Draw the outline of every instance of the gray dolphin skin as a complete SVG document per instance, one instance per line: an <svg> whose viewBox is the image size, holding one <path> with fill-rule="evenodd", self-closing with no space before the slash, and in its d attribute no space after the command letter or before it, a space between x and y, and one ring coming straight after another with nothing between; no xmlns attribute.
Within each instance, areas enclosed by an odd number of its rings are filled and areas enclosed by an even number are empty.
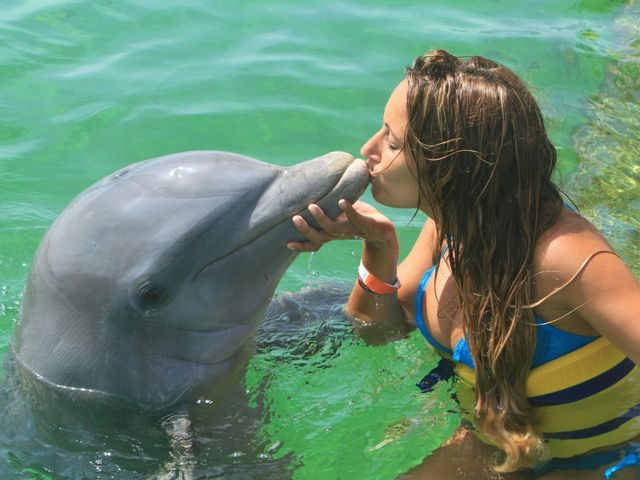
<svg viewBox="0 0 640 480"><path fill-rule="evenodd" d="M157 412L193 399L223 384L246 359L247 347L282 276L297 254L287 249L286 242L301 238L289 219L300 211L306 216L306 205L316 202L334 219L340 212L336 202L342 197L354 202L366 188L370 177L363 161L339 151L289 167L281 167L227 152L197 151L164 156L131 165L99 181L75 198L50 227L35 255L12 348L23 376L64 394L118 405L125 404Z"/></svg>

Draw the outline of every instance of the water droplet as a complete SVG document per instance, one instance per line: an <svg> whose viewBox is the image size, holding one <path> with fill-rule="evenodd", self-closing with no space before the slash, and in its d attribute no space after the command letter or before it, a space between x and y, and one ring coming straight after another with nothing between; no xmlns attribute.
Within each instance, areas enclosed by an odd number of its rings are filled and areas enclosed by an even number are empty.
<svg viewBox="0 0 640 480"><path fill-rule="evenodd" d="M382 308L382 299L381 295L376 294L374 295L375 299L375 307L377 310Z"/></svg>
<svg viewBox="0 0 640 480"><path fill-rule="evenodd" d="M311 252L308 258L307 267L307 280L310 280L311 274L312 276L311 266L314 255L314 252Z"/></svg>
<svg viewBox="0 0 640 480"><path fill-rule="evenodd" d="M112 174L112 179L115 180L124 176L129 172L129 169L124 169L123 171L117 172L113 175Z"/></svg>
<svg viewBox="0 0 640 480"><path fill-rule="evenodd" d="M283 443L282 441L276 441L267 449L267 453L271 455L272 454L282 447Z"/></svg>

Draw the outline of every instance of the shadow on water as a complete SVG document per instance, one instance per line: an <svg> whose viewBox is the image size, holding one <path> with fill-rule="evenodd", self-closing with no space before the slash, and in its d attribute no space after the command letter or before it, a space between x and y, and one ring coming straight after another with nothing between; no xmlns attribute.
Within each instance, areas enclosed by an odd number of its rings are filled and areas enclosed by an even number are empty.
<svg viewBox="0 0 640 480"><path fill-rule="evenodd" d="M0 465L0 478L49 479L106 478L113 479L187 479L210 478L241 479L289 479L298 463L293 454L276 455L282 443L258 436L259 425L270 415L263 407L268 376L248 390L241 380L228 386L226 398L215 402L202 398L180 410L167 413L161 416L113 408L60 394L26 376L17 365L14 357L10 352L5 358L6 376L0 391L2 446L10 452ZM352 336L349 324L341 313L349 290L346 285L279 295L269 307L255 341L248 349L270 353L280 366L303 364L311 357L325 359L335 355L343 341ZM324 322L331 316L337 321Z"/></svg>
<svg viewBox="0 0 640 480"><path fill-rule="evenodd" d="M2 441L9 454L0 464L1 478L42 478L67 479L90 478L128 479L263 478L280 479L290 477L291 457L273 460L269 446L253 441L260 417L258 408L249 406L244 396L235 396L232 405L214 405L206 400L198 401L187 410L172 412L159 416L117 410L59 396L53 392L27 388L9 354L5 362L7 374L0 394Z"/></svg>
<svg viewBox="0 0 640 480"><path fill-rule="evenodd" d="M259 436L282 446L273 456L295 455L296 465L293 479L338 478L393 478L419 461L452 433L459 421L459 415L451 395L451 382L442 382L428 395L421 394L415 385L437 362L437 354L425 350L424 341L418 333L401 340L381 345L369 345L355 335L341 312L350 286L333 290L325 286L318 287L336 299L324 304L313 290L304 289L294 294L283 293L273 302L282 305L298 304L295 308L285 307L286 312L296 311L306 324L304 330L282 331L267 329L255 357L250 361L246 385L266 385L262 399L265 415L258 432Z"/></svg>
<svg viewBox="0 0 640 480"><path fill-rule="evenodd" d="M607 237L624 260L629 264L636 275L640 276L640 179L640 4L632 1L624 13L616 20L615 27L618 34L622 39L622 47L610 53L615 60L609 64L606 77L600 94L590 99L589 122L575 133L575 147L579 157L579 163L576 169L564 183L564 187L580 207L582 213L594 223Z"/></svg>

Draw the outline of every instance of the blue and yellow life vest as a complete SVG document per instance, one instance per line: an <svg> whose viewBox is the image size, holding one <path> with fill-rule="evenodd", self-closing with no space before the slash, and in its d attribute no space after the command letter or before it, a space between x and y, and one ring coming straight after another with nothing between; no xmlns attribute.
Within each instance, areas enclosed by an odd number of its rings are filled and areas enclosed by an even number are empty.
<svg viewBox="0 0 640 480"><path fill-rule="evenodd" d="M548 442L552 457L565 458L582 454L591 450L618 444L632 440L640 435L640 369L603 336L578 349L530 370L525 390L533 409L536 426ZM457 395L464 415L471 418L475 405L475 395L474 391L475 375L472 369L461 363L456 363L455 369L460 381ZM487 438L479 434L484 441L491 443Z"/></svg>

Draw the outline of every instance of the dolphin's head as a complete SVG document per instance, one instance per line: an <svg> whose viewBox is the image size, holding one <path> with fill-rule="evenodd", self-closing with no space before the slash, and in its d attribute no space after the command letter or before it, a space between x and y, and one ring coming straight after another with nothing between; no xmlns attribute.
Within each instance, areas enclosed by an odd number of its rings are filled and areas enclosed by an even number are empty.
<svg viewBox="0 0 640 480"><path fill-rule="evenodd" d="M286 243L299 237L290 220L293 215L304 211L309 202L319 203L332 217L338 214L337 201L341 198L356 200L366 187L369 176L364 162L339 151L285 169L234 154L219 152L191 152L157 158L130 166L103 179L78 196L53 224L37 250L24 299L14 350L21 365L32 377L63 390L117 400L158 410L193 397L225 380L242 361L246 344L252 336L279 281L296 254L286 248Z"/></svg>

